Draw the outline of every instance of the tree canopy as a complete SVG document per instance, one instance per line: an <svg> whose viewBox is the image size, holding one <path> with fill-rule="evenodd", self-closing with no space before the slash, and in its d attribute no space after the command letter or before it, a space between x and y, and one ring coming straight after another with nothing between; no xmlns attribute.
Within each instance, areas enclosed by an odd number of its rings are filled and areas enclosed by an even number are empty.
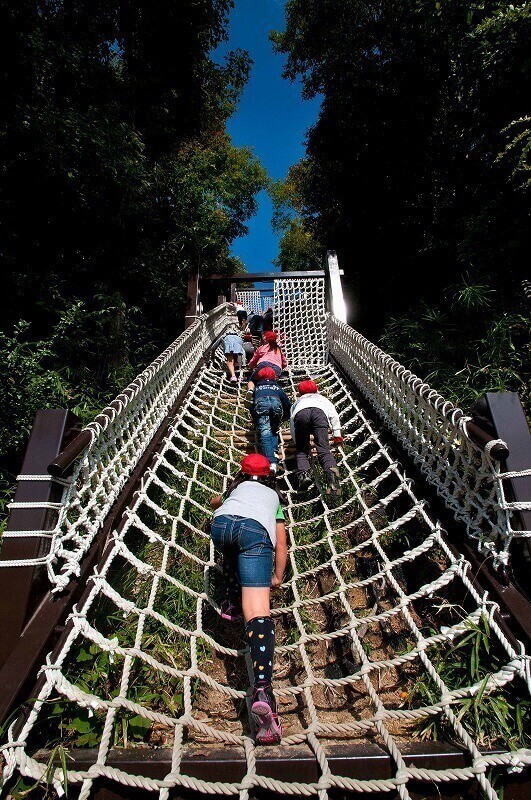
<svg viewBox="0 0 531 800"><path fill-rule="evenodd" d="M194 267L204 274L239 269L229 247L256 210L255 196L265 184L265 171L248 149L233 147L225 123L234 110L252 64L247 52L231 51L221 65L212 59L212 50L227 37L228 0L22 0L16 3L2 2L0 23L7 43L0 79L0 150L3 172L0 187L0 249L4 270L5 303L1 322L3 358L0 373L6 434L3 451L11 458L26 435L35 408L51 404L74 406L88 416L182 330L187 271Z"/></svg>
<svg viewBox="0 0 531 800"><path fill-rule="evenodd" d="M362 0L289 0L286 5L286 29L271 36L278 51L287 54L286 78L301 77L306 97L323 96L320 117L308 133L305 159L293 166L287 181L295 186L303 228L326 247L336 249L364 315L355 322L374 333L392 313L404 312L420 298L431 303L443 298L443 290L465 272L488 276L504 296L519 291L518 283L528 268L529 184L531 123L526 114L531 94L529 44L531 29L531 5L465 0Z"/></svg>

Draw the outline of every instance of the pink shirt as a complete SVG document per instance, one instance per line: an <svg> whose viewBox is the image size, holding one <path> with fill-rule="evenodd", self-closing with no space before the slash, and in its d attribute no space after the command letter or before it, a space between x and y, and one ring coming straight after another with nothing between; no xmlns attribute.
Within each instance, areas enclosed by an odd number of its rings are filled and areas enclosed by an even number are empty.
<svg viewBox="0 0 531 800"><path fill-rule="evenodd" d="M262 362L267 362L277 366L283 369L287 367L287 361L285 355L279 347L276 352L267 344L267 343L258 347L248 365L252 369Z"/></svg>

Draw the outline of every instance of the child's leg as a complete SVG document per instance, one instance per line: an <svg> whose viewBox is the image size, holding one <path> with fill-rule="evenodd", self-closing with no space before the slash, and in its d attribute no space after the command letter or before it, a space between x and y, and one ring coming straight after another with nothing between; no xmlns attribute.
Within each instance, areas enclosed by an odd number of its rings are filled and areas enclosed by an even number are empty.
<svg viewBox="0 0 531 800"><path fill-rule="evenodd" d="M283 415L283 411L281 403L279 400L275 400L270 410L270 419L271 429L273 434L278 437L279 429L282 421Z"/></svg>
<svg viewBox="0 0 531 800"><path fill-rule="evenodd" d="M274 625L270 616L270 591L273 566L274 550L269 535L263 526L251 519L246 519L241 522L239 533L240 551L238 557L238 569L242 586L242 608L246 624L247 638L252 658L255 683L271 683L274 647Z"/></svg>
<svg viewBox="0 0 531 800"><path fill-rule="evenodd" d="M227 367L230 377L235 377L235 357L234 353L227 353L226 355L226 359Z"/></svg>
<svg viewBox="0 0 531 800"><path fill-rule="evenodd" d="M308 411L310 409L303 409L296 414L294 421L297 471L302 472L306 472L310 470L309 454L310 452L310 431L311 433Z"/></svg>
<svg viewBox="0 0 531 800"><path fill-rule="evenodd" d="M270 615L269 600L269 589L257 590L244 587L242 591L242 598L244 610L244 618L246 618L246 634L253 666L254 682L255 686L269 685L272 683L275 642L275 632L274 623ZM260 592L264 593L263 602L257 602L257 598L253 598L250 602L249 592ZM254 615L247 619L248 612ZM253 611L249 611L249 607L253 607Z"/></svg>
<svg viewBox="0 0 531 800"><path fill-rule="evenodd" d="M248 363L251 359L254 354L255 349L252 343L250 342L244 342L243 347L246 359L246 363Z"/></svg>
<svg viewBox="0 0 531 800"><path fill-rule="evenodd" d="M257 743L265 745L280 743L282 735L282 728L277 711L277 705L272 686L275 642L275 630L274 623L269 613L269 589L265 589L244 587L242 591L242 600L248 614L253 614L246 624L246 634L253 666L254 682L251 709L251 714L254 725L254 732ZM261 616L255 616L258 611L261 610Z"/></svg>
<svg viewBox="0 0 531 800"><path fill-rule="evenodd" d="M337 469L337 463L330 449L329 440L329 432L328 421L324 412L320 409L311 408L311 412L314 441L315 442L318 459L321 466L324 471L328 471L332 469Z"/></svg>
<svg viewBox="0 0 531 800"><path fill-rule="evenodd" d="M248 384L248 392L252 392L254 390L257 372L259 370L255 369L251 372L251 373L249 377Z"/></svg>
<svg viewBox="0 0 531 800"><path fill-rule="evenodd" d="M269 616L270 612L270 587L251 587L243 586L241 590L242 607L246 623L257 617Z"/></svg>
<svg viewBox="0 0 531 800"><path fill-rule="evenodd" d="M241 613L241 587L238 576L238 551L234 548L233 538L234 518L223 516L218 516L213 519L211 527L211 537L217 552L221 553L222 557L223 586L225 597L220 604L221 616L225 619L234 621Z"/></svg>
<svg viewBox="0 0 531 800"><path fill-rule="evenodd" d="M222 564L224 585L227 600L234 605L241 606L241 593L242 589L238 574L238 556L235 550L233 548L224 551Z"/></svg>
<svg viewBox="0 0 531 800"><path fill-rule="evenodd" d="M254 685L251 709L251 713L254 724L256 741L260 744L274 744L280 742L282 733L280 722L278 718L276 702L271 686L273 671L275 639L275 630L273 621L270 615L270 589L273 565L273 546L268 533L261 525L250 519L244 519L241 526L239 538L240 550L238 562L240 578L242 585L242 604L246 626L246 633L253 667Z"/></svg>
<svg viewBox="0 0 531 800"><path fill-rule="evenodd" d="M278 460L277 453L279 445L279 430L283 413L280 401L274 401L269 410L269 417L271 433L271 441L272 457L269 459L272 464L276 464Z"/></svg>
<svg viewBox="0 0 531 800"><path fill-rule="evenodd" d="M276 462L276 449L278 445L278 437L272 432L270 417L270 408L266 398L258 401L256 408L257 412L257 427L259 434L263 455L272 463Z"/></svg>

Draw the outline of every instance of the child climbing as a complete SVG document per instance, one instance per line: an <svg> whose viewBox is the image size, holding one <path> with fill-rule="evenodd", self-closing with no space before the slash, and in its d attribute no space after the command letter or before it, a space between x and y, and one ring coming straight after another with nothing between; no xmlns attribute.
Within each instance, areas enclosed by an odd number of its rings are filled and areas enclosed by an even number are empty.
<svg viewBox="0 0 531 800"><path fill-rule="evenodd" d="M273 309L269 307L265 311L263 319L263 331L273 331Z"/></svg>
<svg viewBox="0 0 531 800"><path fill-rule="evenodd" d="M281 387L277 384L275 372L270 366L260 368L257 374L256 381L250 412L258 430L263 453L270 462L272 472L278 474L278 460L277 451L279 442L278 435L279 428L283 418L289 418L291 406L290 400Z"/></svg>
<svg viewBox="0 0 531 800"><path fill-rule="evenodd" d="M248 320L248 324L249 332L252 336L258 338L258 345L261 338L263 334L264 328L264 320L262 314L258 312L254 312Z"/></svg>
<svg viewBox="0 0 531 800"><path fill-rule="evenodd" d="M242 337L244 341L244 350L249 361L250 361L256 350L260 345L262 341L263 329L263 318L260 313L256 312L249 317L247 326L243 332Z"/></svg>
<svg viewBox="0 0 531 800"><path fill-rule="evenodd" d="M236 300L235 304L235 309L240 329L244 329L247 323L247 319L248 315L247 311L243 305L240 301Z"/></svg>
<svg viewBox="0 0 531 800"><path fill-rule="evenodd" d="M340 490L339 473L335 459L330 449L329 440L329 428L331 428L335 445L343 442L339 417L335 407L332 402L319 393L316 383L311 380L303 380L298 386L300 397L292 406L290 422L291 434L296 446L297 474L299 491L307 490L312 484L309 459L310 447L310 435L313 435L319 462L325 474L327 494L337 494Z"/></svg>
<svg viewBox="0 0 531 800"><path fill-rule="evenodd" d="M240 335L233 333L229 333L223 338L225 357L226 355L226 363L230 381L232 383L237 383L237 379L235 372L239 359L244 353L243 341Z"/></svg>
<svg viewBox="0 0 531 800"><path fill-rule="evenodd" d="M277 334L272 331L266 331L263 336L264 344L258 347L248 366L253 370L249 378L248 390L253 391L258 370L268 366L273 369L277 378L279 378L282 372L287 366L287 360L277 341Z"/></svg>
<svg viewBox="0 0 531 800"><path fill-rule="evenodd" d="M240 471L228 489L224 498L220 496L212 499L211 504L215 509L211 530L211 537L215 547L223 553L224 571L228 578L237 576L240 582L232 580L228 585L229 596L222 606L222 617L232 621L243 611L247 640L253 665L254 681L251 711L255 727L256 740L260 744L277 744L281 738L281 728L272 686L275 634L274 623L270 615L270 590L281 585L287 560L286 530L281 505L283 498L276 488L275 478L270 474L270 463L264 455L250 453L242 460Z"/></svg>

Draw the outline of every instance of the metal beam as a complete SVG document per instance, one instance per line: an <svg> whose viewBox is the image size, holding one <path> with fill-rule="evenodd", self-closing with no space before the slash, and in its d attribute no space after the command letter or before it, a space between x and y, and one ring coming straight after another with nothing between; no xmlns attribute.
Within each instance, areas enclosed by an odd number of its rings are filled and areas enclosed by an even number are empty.
<svg viewBox="0 0 531 800"><path fill-rule="evenodd" d="M201 277L201 281L228 281L232 283L242 283L269 282L277 280L286 280L294 278L320 278L325 277L325 270L315 270L313 271L272 272L266 273L248 273L241 275L225 275L215 274ZM340 270L341 276L344 272Z"/></svg>
<svg viewBox="0 0 531 800"><path fill-rule="evenodd" d="M342 272L339 268L338 258L335 251L331 250L326 252L326 261L328 276L328 285L329 307L332 314L340 321L346 323L347 321L347 315L346 308L341 281L341 277Z"/></svg>
<svg viewBox="0 0 531 800"><path fill-rule="evenodd" d="M486 398L497 436L508 444L508 450L506 466L508 472L527 471L531 465L531 435L518 393L514 392L486 392ZM531 474L508 479L510 484L514 500L519 503L531 501ZM520 511L522 518L522 526L524 530L531 530L531 511Z"/></svg>
<svg viewBox="0 0 531 800"><path fill-rule="evenodd" d="M189 274L187 286L187 295L185 321L184 329L185 330L192 325L200 314L200 276L198 271L193 271Z"/></svg>

